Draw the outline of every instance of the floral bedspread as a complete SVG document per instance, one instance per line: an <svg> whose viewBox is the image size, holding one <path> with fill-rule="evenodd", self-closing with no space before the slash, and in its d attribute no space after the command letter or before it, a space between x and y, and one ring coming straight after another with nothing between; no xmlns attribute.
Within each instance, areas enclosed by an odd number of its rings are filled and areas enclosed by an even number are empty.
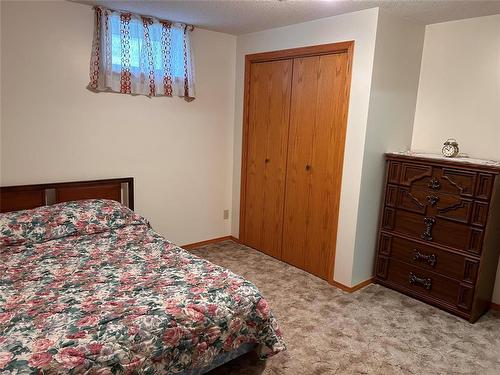
<svg viewBox="0 0 500 375"><path fill-rule="evenodd" d="M0 373L87 373L96 374L119 373L176 373L209 365L217 355L234 350L244 343L257 343L260 357L265 358L285 349L280 331L266 301L252 283L228 270L197 257L174 245L153 231L143 218L115 202L103 200L89 200L0 215Z"/></svg>

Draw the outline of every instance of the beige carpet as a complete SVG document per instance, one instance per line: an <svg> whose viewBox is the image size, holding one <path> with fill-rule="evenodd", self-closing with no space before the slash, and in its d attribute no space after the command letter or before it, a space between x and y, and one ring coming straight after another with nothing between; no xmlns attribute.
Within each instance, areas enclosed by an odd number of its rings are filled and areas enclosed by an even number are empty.
<svg viewBox="0 0 500 375"><path fill-rule="evenodd" d="M473 324L430 306L378 285L371 285L352 294L346 293L311 275L247 247L228 241L195 249L192 253L225 267L255 283L267 299L283 331L288 350L265 361L260 361L250 354L235 360L215 370L210 374L385 374L500 374L500 312L490 312Z"/></svg>

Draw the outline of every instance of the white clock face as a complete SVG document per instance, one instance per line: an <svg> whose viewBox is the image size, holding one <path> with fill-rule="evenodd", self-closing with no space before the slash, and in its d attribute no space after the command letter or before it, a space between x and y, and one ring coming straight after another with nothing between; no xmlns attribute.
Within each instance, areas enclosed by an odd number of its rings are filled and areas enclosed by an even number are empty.
<svg viewBox="0 0 500 375"><path fill-rule="evenodd" d="M448 145L450 144L443 146L442 152L444 156L449 157L455 156L456 152L456 148L452 145Z"/></svg>

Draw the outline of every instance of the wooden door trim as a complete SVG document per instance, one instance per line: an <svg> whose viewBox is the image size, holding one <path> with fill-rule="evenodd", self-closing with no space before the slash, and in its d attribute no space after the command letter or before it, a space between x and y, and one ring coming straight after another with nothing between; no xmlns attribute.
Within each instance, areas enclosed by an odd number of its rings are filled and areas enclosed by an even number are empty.
<svg viewBox="0 0 500 375"><path fill-rule="evenodd" d="M354 45L354 41L347 41L343 42L333 43L312 46L302 47L273 51L245 55L245 61L251 63L271 61L286 59L300 58L312 56L317 56L336 53L352 53Z"/></svg>
<svg viewBox="0 0 500 375"><path fill-rule="evenodd" d="M245 233L245 219L246 197L247 167L248 145L249 111L251 64L255 63L322 55L338 53L347 53L347 77L345 90L347 90L347 97L345 116L345 123L347 124L347 119L349 104L350 90L352 71L352 64L354 48L354 41L341 42L273 51L245 55L244 89L243 110L242 145L240 199L239 238L242 244L246 242ZM333 262L329 263L328 281L331 285L334 283L335 252L333 255ZM344 133L346 133L347 125L344 125ZM337 214L337 230L338 228L338 212ZM345 134L344 135L344 145L345 143Z"/></svg>

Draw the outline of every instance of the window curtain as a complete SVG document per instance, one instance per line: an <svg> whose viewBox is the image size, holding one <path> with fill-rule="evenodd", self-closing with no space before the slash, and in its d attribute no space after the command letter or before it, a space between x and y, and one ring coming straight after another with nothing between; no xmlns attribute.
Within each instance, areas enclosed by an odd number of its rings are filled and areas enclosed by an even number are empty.
<svg viewBox="0 0 500 375"><path fill-rule="evenodd" d="M107 91L136 95L159 96L178 96L190 101L195 98L194 77L194 69L192 59L190 35L193 30L193 26L153 18L99 7L95 7L95 21L93 42L90 65L90 82L88 88L96 92Z"/></svg>

